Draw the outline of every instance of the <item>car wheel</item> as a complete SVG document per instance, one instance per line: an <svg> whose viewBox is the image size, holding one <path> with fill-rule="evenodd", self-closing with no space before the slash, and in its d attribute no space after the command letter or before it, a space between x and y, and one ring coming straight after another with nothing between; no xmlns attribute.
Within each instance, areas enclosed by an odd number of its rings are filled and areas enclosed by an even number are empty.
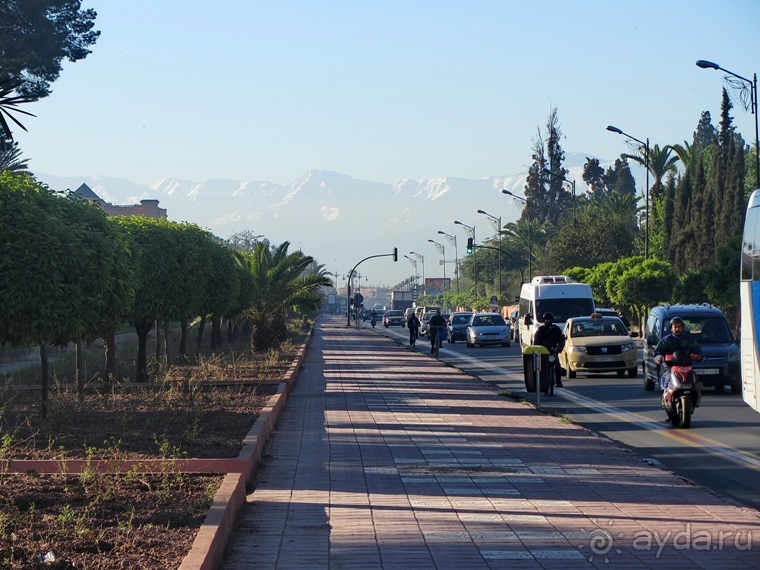
<svg viewBox="0 0 760 570"><path fill-rule="evenodd" d="M637 367L633 367L633 368L628 369L628 374L629 378L636 378L638 374L638 371Z"/></svg>
<svg viewBox="0 0 760 570"><path fill-rule="evenodd" d="M576 371L571 368L569 364L567 366L567 377L570 379L575 379L577 374Z"/></svg>

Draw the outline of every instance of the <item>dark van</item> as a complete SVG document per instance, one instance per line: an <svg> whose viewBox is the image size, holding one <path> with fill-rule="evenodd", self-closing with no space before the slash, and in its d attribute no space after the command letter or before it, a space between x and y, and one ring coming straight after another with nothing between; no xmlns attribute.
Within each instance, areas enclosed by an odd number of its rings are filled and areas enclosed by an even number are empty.
<svg viewBox="0 0 760 570"><path fill-rule="evenodd" d="M658 365L655 361L654 350L657 344L665 335L670 334L670 320L676 316L684 321L685 327L695 338L702 350L703 361L694 363L696 375L705 387L711 386L721 392L725 386L730 386L732 393L741 393L742 387L740 365L740 352L724 314L717 308L708 304L694 305L661 305L653 308L650 312L646 324L645 341L643 355L643 369L646 389L652 390L655 386L659 386L659 378L664 372L664 365Z"/></svg>

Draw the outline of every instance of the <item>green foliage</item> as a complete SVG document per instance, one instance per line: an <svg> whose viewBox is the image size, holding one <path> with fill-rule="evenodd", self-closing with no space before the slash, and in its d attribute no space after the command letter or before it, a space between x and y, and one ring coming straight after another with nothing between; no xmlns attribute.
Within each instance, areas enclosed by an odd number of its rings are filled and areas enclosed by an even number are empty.
<svg viewBox="0 0 760 570"><path fill-rule="evenodd" d="M47 96L50 92L50 84L56 80L61 72L63 60L75 62L84 58L90 53L89 47L98 39L100 32L92 30L97 13L93 9L80 10L81 0L54 0L18 1L0 2L0 20L2 27L0 38L0 82L11 81L18 85L18 93L36 99Z"/></svg>
<svg viewBox="0 0 760 570"><path fill-rule="evenodd" d="M36 182L31 176L2 173L0 177L0 241L4 253L0 260L0 289L3 300L0 322L0 341L16 344L51 342L62 345L72 340L93 340L106 328L119 322L123 314L123 307L131 301L134 283L127 239L110 224L100 209L72 196L62 197Z"/></svg>
<svg viewBox="0 0 760 570"><path fill-rule="evenodd" d="M564 223L560 228L555 238L547 244L547 261L552 271L558 271L566 267L582 266L589 267L608 261L616 260L634 253L638 235L638 231L634 224L635 216L631 216L631 209L635 210L635 206L621 197L605 199L600 202L585 207L577 213L575 221ZM614 199L626 204L622 213L613 210Z"/></svg>
<svg viewBox="0 0 760 570"><path fill-rule="evenodd" d="M253 325L253 347L258 350L266 350L281 343L286 337L285 317L290 309L298 311L315 309L320 306L321 298L318 292L321 287L329 287L332 282L327 275L304 275L305 271L314 259L299 251L288 254L289 242L284 243L271 249L262 243L257 243L252 254L244 258L253 277L253 301L248 311L248 315Z"/></svg>

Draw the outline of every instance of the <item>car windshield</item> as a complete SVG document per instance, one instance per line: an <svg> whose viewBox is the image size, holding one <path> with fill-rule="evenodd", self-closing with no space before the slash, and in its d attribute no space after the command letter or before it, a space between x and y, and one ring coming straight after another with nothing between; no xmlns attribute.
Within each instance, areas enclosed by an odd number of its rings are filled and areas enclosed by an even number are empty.
<svg viewBox="0 0 760 570"><path fill-rule="evenodd" d="M628 332L625 326L620 319L605 318L603 319L573 320L570 330L570 335L574 338L598 336L628 336Z"/></svg>
<svg viewBox="0 0 760 570"><path fill-rule="evenodd" d="M451 320L451 323L459 325L468 323L471 317L471 315L454 315Z"/></svg>
<svg viewBox="0 0 760 570"><path fill-rule="evenodd" d="M685 326L685 330L689 331L700 345L707 344L728 344L733 342L732 336L726 321L720 317L682 317ZM670 334L669 327L662 334Z"/></svg>
<svg viewBox="0 0 760 570"><path fill-rule="evenodd" d="M574 317L591 315L594 311L593 300L584 298L562 298L560 299L540 299L536 301L536 306L537 316L539 320L544 313L548 312L552 313L554 322L564 322L568 319Z"/></svg>
<svg viewBox="0 0 760 570"><path fill-rule="evenodd" d="M387 317L399 317L403 316L403 313L401 311L397 311L393 310L385 313Z"/></svg>
<svg viewBox="0 0 760 570"><path fill-rule="evenodd" d="M477 315L472 319L472 326L505 326L505 321L501 315L485 315L481 316Z"/></svg>

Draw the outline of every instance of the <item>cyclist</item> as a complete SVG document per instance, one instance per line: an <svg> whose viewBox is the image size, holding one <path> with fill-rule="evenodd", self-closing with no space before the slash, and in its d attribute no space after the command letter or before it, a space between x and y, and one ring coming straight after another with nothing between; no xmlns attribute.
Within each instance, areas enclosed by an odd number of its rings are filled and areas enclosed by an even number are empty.
<svg viewBox="0 0 760 570"><path fill-rule="evenodd" d="M534 344L543 346L549 350L551 354L556 355L563 350L565 343L565 338L560 328L553 323L553 316L551 312L547 312L542 315L543 324L538 327L534 336ZM555 363L555 386L559 388L563 387L560 368Z"/></svg>
<svg viewBox="0 0 760 570"><path fill-rule="evenodd" d="M437 346L439 346L440 341L438 337L438 331L446 326L446 320L441 316L440 309L436 309L436 313L431 318L429 322L429 335L431 342L431 353L434 353Z"/></svg>

